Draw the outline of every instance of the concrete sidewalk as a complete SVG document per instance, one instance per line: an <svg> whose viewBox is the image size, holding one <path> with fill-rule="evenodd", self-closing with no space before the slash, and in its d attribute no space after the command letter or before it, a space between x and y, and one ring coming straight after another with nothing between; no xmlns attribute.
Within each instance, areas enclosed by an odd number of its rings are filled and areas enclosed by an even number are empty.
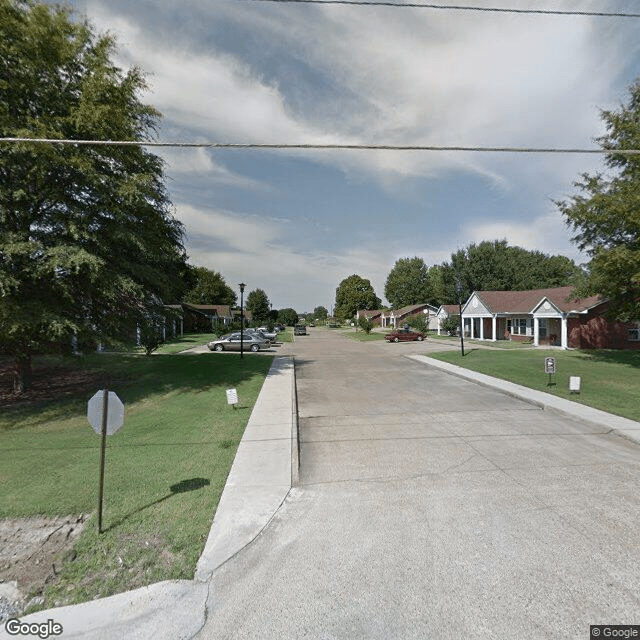
<svg viewBox="0 0 640 640"><path fill-rule="evenodd" d="M423 355L406 355L411 359L439 369L443 371L488 387L498 389L507 394L526 401L546 409L551 409L562 412L590 423L607 427L620 435L640 443L640 423L632 420L603 411L575 402L499 379Z"/></svg>
<svg viewBox="0 0 640 640"><path fill-rule="evenodd" d="M206 604L211 576L216 569L253 540L269 522L286 497L298 474L297 413L295 403L295 372L293 360L288 357L276 357L268 373L251 415L224 488L204 550L198 562L194 581L178 580L156 583L146 587L85 603L42 611L19 618L22 623L41 624L51 620L63 626L62 639L81 638L85 640L146 640L150 638L172 640L192 638L204 624L206 617ZM15 638L7 633L4 624L0 627L0 639Z"/></svg>

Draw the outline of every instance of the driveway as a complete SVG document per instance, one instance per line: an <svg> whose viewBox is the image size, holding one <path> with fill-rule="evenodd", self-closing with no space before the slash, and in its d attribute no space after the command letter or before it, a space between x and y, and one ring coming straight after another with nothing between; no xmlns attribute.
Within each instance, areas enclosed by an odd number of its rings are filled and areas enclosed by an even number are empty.
<svg viewBox="0 0 640 640"><path fill-rule="evenodd" d="M198 638L378 638L382 639L435 638L589 638L589 624L640 624L640 559L638 537L640 458L638 445L600 428L538 407L404 358L408 353L426 353L434 343L397 344L353 342L334 332L314 330L289 346L296 358L300 428L300 482L258 538L215 573L210 585L207 622Z"/></svg>

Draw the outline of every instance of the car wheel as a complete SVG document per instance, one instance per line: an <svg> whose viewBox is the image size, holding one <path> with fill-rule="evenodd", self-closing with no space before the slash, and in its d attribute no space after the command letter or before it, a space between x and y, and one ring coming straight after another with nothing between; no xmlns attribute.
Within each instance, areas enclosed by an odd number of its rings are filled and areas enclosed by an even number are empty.
<svg viewBox="0 0 640 640"><path fill-rule="evenodd" d="M214 345L214 350L218 352L220 352L224 350L224 348L222 344L218 344Z"/></svg>
<svg viewBox="0 0 640 640"><path fill-rule="evenodd" d="M418 336L417 339L418 341L422 341L424 338L422 336Z"/></svg>
<svg viewBox="0 0 640 640"><path fill-rule="evenodd" d="M251 345L250 349L252 352L256 352L259 351L259 345L255 344Z"/></svg>
<svg viewBox="0 0 640 640"><path fill-rule="evenodd" d="M393 342L396 343L400 342L399 341L399 339L397 336L393 338Z"/></svg>

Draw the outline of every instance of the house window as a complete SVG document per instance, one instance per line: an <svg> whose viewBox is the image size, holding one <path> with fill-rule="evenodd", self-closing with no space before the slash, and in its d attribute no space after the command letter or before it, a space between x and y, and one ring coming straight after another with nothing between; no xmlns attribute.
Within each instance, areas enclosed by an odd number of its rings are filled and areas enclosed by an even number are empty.
<svg viewBox="0 0 640 640"><path fill-rule="evenodd" d="M547 336L547 320L545 319L539 319L539 337L542 338L546 338Z"/></svg>
<svg viewBox="0 0 640 640"><path fill-rule="evenodd" d="M525 318L517 318L513 319L507 319L507 329L510 334L521 335L533 335L533 328L532 321Z"/></svg>
<svg viewBox="0 0 640 640"><path fill-rule="evenodd" d="M639 324L634 328L632 328L628 330L628 340L631 341L640 341L640 324Z"/></svg>

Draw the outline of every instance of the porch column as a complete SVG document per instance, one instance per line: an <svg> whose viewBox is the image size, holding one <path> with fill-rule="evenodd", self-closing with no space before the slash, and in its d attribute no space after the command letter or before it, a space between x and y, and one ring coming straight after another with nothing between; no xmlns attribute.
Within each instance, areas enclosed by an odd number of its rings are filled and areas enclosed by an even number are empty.
<svg viewBox="0 0 640 640"><path fill-rule="evenodd" d="M497 324L496 315L492 316L492 341L496 341L497 339L497 334L496 336L497 328Z"/></svg>
<svg viewBox="0 0 640 640"><path fill-rule="evenodd" d="M535 347L539 346L539 321L538 317L534 317L534 338L533 343Z"/></svg>
<svg viewBox="0 0 640 640"><path fill-rule="evenodd" d="M181 338L183 335L183 318L181 318L180 321L180 332Z"/></svg>
<svg viewBox="0 0 640 640"><path fill-rule="evenodd" d="M470 337L471 339L475 338L475 331L474 322L475 318L473 317L474 316L470 317Z"/></svg>
<svg viewBox="0 0 640 640"><path fill-rule="evenodd" d="M438 336L441 335L441 320L439 317L437 320L437 334Z"/></svg>
<svg viewBox="0 0 640 640"><path fill-rule="evenodd" d="M480 340L484 340L484 318L480 318Z"/></svg>
<svg viewBox="0 0 640 640"><path fill-rule="evenodd" d="M567 350L568 346L568 334L567 321L567 317L564 313L562 317L561 340L561 347Z"/></svg>

